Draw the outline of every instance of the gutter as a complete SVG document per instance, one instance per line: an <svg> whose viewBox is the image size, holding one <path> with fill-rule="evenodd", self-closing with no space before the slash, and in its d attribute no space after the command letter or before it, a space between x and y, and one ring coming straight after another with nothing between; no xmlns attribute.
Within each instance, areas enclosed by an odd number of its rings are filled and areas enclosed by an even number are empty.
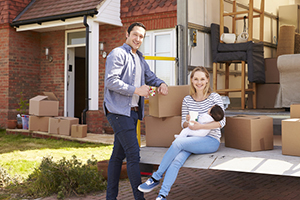
<svg viewBox="0 0 300 200"><path fill-rule="evenodd" d="M36 23L41 25L43 22L47 22L51 21L60 20L65 21L65 19L77 17L84 16L88 16L88 15L93 17L94 15L98 14L98 12L95 7L95 9L90 10L82 11L71 13L66 14L58 15L51 16L38 18L25 20L17 21L21 15L17 16L12 22L10 25L13 27L17 27L17 28L22 25L35 24L37 24Z"/></svg>
<svg viewBox="0 0 300 200"><path fill-rule="evenodd" d="M86 113L89 109L89 99L90 101L89 94L89 76L88 71L89 73L89 26L87 22L87 15L84 15L84 19L83 24L85 25L86 29L86 37L85 60L85 78L86 84L85 101L85 109L83 111L83 115L82 124L86 124Z"/></svg>

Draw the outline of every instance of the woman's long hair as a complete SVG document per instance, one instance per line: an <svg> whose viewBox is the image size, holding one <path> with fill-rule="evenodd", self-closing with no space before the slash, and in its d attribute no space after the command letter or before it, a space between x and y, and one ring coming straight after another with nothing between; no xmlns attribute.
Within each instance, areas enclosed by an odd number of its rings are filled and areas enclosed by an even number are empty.
<svg viewBox="0 0 300 200"><path fill-rule="evenodd" d="M190 79L190 95L193 96L196 92L196 90L192 82L192 80L194 76L195 72L199 71L204 73L206 77L208 80L208 81L203 91L203 95L206 97L209 96L212 91L211 91L209 78L209 74L206 68L202 66L200 66L195 68L194 68L191 74Z"/></svg>

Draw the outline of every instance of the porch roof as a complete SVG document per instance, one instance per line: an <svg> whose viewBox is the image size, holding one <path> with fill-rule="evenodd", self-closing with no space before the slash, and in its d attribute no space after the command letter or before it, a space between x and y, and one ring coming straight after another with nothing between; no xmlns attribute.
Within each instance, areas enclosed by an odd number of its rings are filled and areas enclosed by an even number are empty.
<svg viewBox="0 0 300 200"><path fill-rule="evenodd" d="M15 26L33 23L39 23L51 20L59 19L64 20L64 18L81 16L85 14L97 14L97 9L101 4L105 0L76 0L78 1L70 0L33 0L28 5L13 21L11 24Z"/></svg>
<svg viewBox="0 0 300 200"><path fill-rule="evenodd" d="M49 22L54 22L59 26L65 25L67 24L69 28L76 28L73 26L68 25L74 23L68 19L74 19L73 22L77 18L86 15L93 17L95 16L97 17L93 19L101 23L108 23L119 26L122 25L120 21L120 3L115 3L118 1L116 0L57 0L32 0L22 12L12 21L11 26L17 27L18 31L27 30L39 30L43 29L49 25ZM109 13L111 20L106 20L108 11ZM63 24L59 22L64 22L68 22ZM110 9L106 12L105 9ZM53 23L50 26L54 27ZM101 15L101 19L97 19L100 17ZM111 10L112 6L114 8Z"/></svg>

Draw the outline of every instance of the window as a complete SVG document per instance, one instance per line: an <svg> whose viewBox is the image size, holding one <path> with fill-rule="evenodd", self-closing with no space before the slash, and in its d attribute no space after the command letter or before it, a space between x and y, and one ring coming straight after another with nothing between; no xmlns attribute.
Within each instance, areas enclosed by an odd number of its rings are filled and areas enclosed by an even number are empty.
<svg viewBox="0 0 300 200"><path fill-rule="evenodd" d="M158 56L175 57L176 52L175 35L175 29L170 30L163 30L147 31L142 45L139 50L146 56ZM169 85L176 85L175 76L175 61L169 61L157 60L159 61L151 60L146 60L149 65L151 70L161 79L165 81Z"/></svg>
<svg viewBox="0 0 300 200"><path fill-rule="evenodd" d="M68 35L67 45L74 45L81 44L85 44L86 40L86 32L84 31L80 31L82 32L73 32L67 33Z"/></svg>

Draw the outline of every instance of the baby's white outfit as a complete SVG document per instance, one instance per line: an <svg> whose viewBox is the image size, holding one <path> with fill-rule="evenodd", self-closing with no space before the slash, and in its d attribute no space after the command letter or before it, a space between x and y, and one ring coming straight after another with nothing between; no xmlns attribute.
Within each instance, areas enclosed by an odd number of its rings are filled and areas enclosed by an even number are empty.
<svg viewBox="0 0 300 200"><path fill-rule="evenodd" d="M207 135L210 131L212 129L206 129L192 130L188 127L182 130L179 135L175 135L175 138L181 137L194 136L198 136L202 137ZM204 124L209 123L214 121L214 119L207 113L202 114L198 115L198 119L197 121L202 124Z"/></svg>

